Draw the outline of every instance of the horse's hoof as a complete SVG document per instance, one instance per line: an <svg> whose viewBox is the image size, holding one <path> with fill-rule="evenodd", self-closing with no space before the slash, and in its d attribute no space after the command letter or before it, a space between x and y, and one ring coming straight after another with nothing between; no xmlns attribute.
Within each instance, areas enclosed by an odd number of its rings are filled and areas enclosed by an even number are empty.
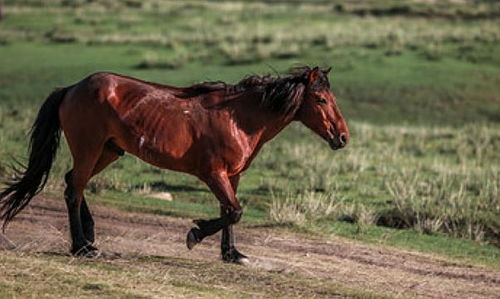
<svg viewBox="0 0 500 299"><path fill-rule="evenodd" d="M97 258L101 256L101 252L100 251L96 249L97 250L92 250L87 252L83 257L88 258Z"/></svg>
<svg viewBox="0 0 500 299"><path fill-rule="evenodd" d="M91 258L95 258L100 256L100 252L97 248L90 244L83 246L78 249L75 249L71 250L71 253L75 256L80 257Z"/></svg>
<svg viewBox="0 0 500 299"><path fill-rule="evenodd" d="M251 263L249 258L246 255L242 254L235 249L232 249L227 252L222 254L222 258L224 262L232 263L240 265L248 265Z"/></svg>
<svg viewBox="0 0 500 299"><path fill-rule="evenodd" d="M202 233L198 228L193 228L188 232L187 236L186 241L187 248L190 250L196 245L201 242L202 238L201 239Z"/></svg>
<svg viewBox="0 0 500 299"><path fill-rule="evenodd" d="M250 259L247 257L243 257L245 258L240 258L233 262L239 265L247 266L251 264Z"/></svg>

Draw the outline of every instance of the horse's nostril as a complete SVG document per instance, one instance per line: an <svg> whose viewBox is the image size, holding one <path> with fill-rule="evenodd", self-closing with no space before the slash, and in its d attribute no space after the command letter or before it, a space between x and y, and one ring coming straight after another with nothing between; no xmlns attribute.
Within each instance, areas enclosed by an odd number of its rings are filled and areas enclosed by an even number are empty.
<svg viewBox="0 0 500 299"><path fill-rule="evenodd" d="M346 134L342 133L341 133L339 137L339 140L342 145L345 145L347 142Z"/></svg>

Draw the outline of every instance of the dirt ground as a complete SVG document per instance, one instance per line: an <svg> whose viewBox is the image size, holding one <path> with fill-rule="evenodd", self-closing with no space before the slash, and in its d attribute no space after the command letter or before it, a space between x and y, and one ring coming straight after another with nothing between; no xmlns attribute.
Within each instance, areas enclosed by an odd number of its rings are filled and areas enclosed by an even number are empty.
<svg viewBox="0 0 500 299"><path fill-rule="evenodd" d="M250 267L275 273L291 273L305 277L331 280L333 283L353 289L361 289L397 297L468 298L500 298L500 273L478 266L463 264L425 254L363 244L335 237L327 238L311 237L269 228L246 228L236 227L237 247L251 258ZM111 208L93 205L91 206L96 224L97 246L102 252L102 258L116 257L123 259L140 256L163 256L204 261L214 263L223 263L219 260L219 236L206 239L202 244L189 251L185 245L185 235L192 225L190 220L163 216L125 212ZM33 202L10 226L4 235L0 235L0 245L6 248L15 246L15 252L47 252L66 253L69 247L66 210L63 201L37 198Z"/></svg>

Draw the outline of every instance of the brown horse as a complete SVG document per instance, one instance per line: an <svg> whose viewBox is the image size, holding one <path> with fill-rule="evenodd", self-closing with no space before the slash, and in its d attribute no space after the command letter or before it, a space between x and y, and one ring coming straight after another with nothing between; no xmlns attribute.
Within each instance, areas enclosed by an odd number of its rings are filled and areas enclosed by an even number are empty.
<svg viewBox="0 0 500 299"><path fill-rule="evenodd" d="M75 255L93 256L98 252L94 245L94 222L84 197L84 189L91 178L127 152L155 166L191 174L205 182L220 202L221 216L215 219L193 221L197 225L187 233L187 247L191 249L205 238L222 230L221 250L223 261L241 263L247 258L235 249L232 227L242 217L242 209L237 199L236 194L241 174L250 164L264 144L273 138L294 120L300 121L328 142L331 148L335 150L346 146L349 138L349 132L329 85L327 75L329 70L303 67L295 69L284 77L257 76L248 77L234 85L217 82L200 83L186 88L180 88L152 83L110 73L96 73L71 86L53 92L42 106L32 129L29 161L25 170L20 172L0 195L0 217L5 220L4 226L14 218L45 185L59 142L61 128L66 138L73 158L73 167L65 176L67 187L64 193L68 211L72 244L71 253Z"/></svg>

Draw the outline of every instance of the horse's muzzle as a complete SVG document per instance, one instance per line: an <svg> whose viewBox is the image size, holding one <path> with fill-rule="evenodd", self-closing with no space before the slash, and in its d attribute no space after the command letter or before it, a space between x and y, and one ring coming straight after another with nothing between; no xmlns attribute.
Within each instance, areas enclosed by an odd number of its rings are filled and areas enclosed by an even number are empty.
<svg viewBox="0 0 500 299"><path fill-rule="evenodd" d="M330 138L327 140L329 144L331 149L336 150L340 149L346 146L347 142L347 138L345 133L342 133L338 136L336 136L332 134Z"/></svg>

